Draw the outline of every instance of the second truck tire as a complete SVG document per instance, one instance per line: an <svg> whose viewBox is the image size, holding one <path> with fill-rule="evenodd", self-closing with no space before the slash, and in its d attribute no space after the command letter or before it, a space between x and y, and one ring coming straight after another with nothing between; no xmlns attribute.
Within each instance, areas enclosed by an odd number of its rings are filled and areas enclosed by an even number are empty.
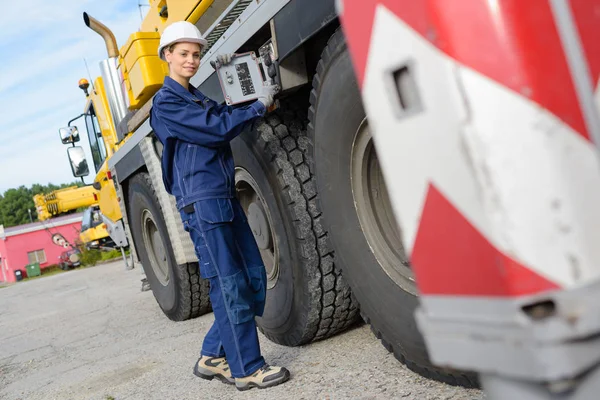
<svg viewBox="0 0 600 400"><path fill-rule="evenodd" d="M338 30L330 39L322 54L313 83L309 116L309 132L314 141L314 165L320 201L325 217L325 223L336 251L335 256L360 305L361 313L383 345L410 368L425 376L453 384L473 387L477 384L474 375L434 367L430 362L424 341L416 325L414 312L418 302L415 285L407 258L401 244L401 234L396 225L370 133L350 58L342 32Z"/></svg>
<svg viewBox="0 0 600 400"><path fill-rule="evenodd" d="M293 346L328 337L348 327L357 320L358 312L347 285L334 265L327 235L321 223L321 214L316 203L316 191L314 177L309 168L307 157L310 146L305 133L306 117L294 112L293 104L283 103L281 110L258 122L254 128L244 133L231 143L236 165L236 187L240 201L246 213L267 269L268 281L267 301L264 315L257 319L258 326L269 339L280 344ZM305 95L303 106L309 102Z"/></svg>
<svg viewBox="0 0 600 400"><path fill-rule="evenodd" d="M168 234L162 211L149 175L144 172L134 175L129 184L129 222L137 253L143 266L145 274L155 298L165 315L170 319L176 321L182 321L199 316L211 311L208 282L200 277L198 263L191 263L183 265L177 265Z"/></svg>

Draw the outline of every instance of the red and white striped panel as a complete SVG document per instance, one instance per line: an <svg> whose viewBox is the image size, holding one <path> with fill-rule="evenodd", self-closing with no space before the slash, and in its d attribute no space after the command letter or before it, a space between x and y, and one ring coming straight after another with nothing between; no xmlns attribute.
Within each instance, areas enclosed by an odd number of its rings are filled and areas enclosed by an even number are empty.
<svg viewBox="0 0 600 400"><path fill-rule="evenodd" d="M405 246L411 256L420 290L425 295L519 296L583 284L600 277L600 166L577 96L548 1L544 0L475 0L347 1L341 6L343 22L381 162L397 216L401 224ZM401 118L389 72L409 64L424 109L419 113ZM600 18L596 1L573 1L573 14L585 38L600 37ZM600 53L597 41L581 40L595 83L600 76Z"/></svg>

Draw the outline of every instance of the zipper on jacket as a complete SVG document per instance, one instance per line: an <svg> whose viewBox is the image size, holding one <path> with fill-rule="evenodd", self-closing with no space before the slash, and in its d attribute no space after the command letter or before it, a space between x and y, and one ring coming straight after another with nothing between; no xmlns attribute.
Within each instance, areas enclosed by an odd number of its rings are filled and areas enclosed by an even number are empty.
<svg viewBox="0 0 600 400"><path fill-rule="evenodd" d="M227 189L229 190L231 189L230 184L229 175L228 175L224 160L223 161L224 155L220 148L219 150L219 160L221 164L222 170L225 176L226 180Z"/></svg>

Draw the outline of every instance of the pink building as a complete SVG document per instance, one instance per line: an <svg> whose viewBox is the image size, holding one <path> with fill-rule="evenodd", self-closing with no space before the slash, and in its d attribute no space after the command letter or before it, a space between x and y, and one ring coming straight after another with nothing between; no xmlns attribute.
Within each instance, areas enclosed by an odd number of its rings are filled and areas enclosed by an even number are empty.
<svg viewBox="0 0 600 400"><path fill-rule="evenodd" d="M0 281L9 282L15 282L14 270L20 269L24 271L26 265L32 263L39 262L42 269L51 265L57 264L60 254L67 249L54 244L51 235L59 232L71 244L78 238L82 219L82 213L77 213L51 219L43 222L38 222L7 228L0 225Z"/></svg>

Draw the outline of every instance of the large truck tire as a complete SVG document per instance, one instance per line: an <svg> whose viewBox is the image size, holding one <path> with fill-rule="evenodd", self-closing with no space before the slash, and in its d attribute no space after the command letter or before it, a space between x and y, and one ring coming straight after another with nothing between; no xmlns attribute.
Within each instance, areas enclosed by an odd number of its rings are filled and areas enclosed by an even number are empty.
<svg viewBox="0 0 600 400"><path fill-rule="evenodd" d="M410 368L421 375L452 384L470 387L477 385L475 377L471 374L434 367L430 362L423 338L416 325L414 314L418 301L416 288L408 260L401 244L401 235L395 221L377 158L368 129L365 112L342 31L338 30L332 36L323 52L314 77L309 114L309 136L314 140L314 165L320 202L325 218L324 222L335 250L336 264L340 266L360 306L361 314L385 347Z"/></svg>
<svg viewBox="0 0 600 400"><path fill-rule="evenodd" d="M182 265L177 265L160 205L149 175L143 172L134 176L129 182L129 216L130 226L137 252L154 296L161 309L168 318L174 321L182 321L202 315L211 311L208 281L201 278L199 274L199 268L197 263L189 263Z"/></svg>
<svg viewBox="0 0 600 400"><path fill-rule="evenodd" d="M310 148L306 134L306 113L308 98L304 96L304 115L295 113L290 105L282 103L282 109L257 122L254 128L244 133L231 143L236 165L236 186L239 199L246 213L267 270L268 286L266 306L263 316L257 319L258 328L273 342L289 346L298 346L314 340L324 339L345 329L357 321L359 314L348 287L333 262L333 256L315 199L316 195L314 177L309 168L306 156Z"/></svg>

